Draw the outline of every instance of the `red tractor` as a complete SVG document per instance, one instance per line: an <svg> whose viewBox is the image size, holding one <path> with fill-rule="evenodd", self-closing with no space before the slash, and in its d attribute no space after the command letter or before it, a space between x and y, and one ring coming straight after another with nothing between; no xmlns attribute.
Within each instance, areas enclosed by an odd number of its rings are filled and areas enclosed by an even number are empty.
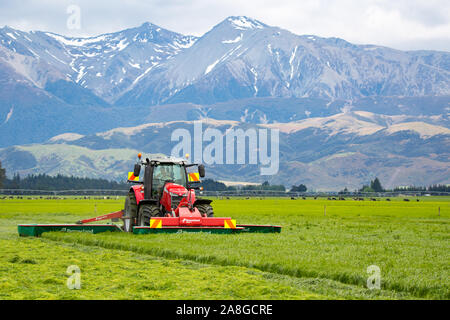
<svg viewBox="0 0 450 320"><path fill-rule="evenodd" d="M139 162L135 164L134 171L129 173L128 181L135 183L130 189L126 198L124 210L109 213L99 216L78 221L74 224L36 224L18 225L19 234L25 236L38 236L44 232L57 231L71 232L75 231L96 233L108 231L124 231L136 234L178 233L183 232L204 232L225 234L247 232L277 233L281 232L281 226L266 225L236 224L236 220L229 217L213 217L213 209L210 204L212 200L196 198L195 189L200 189L200 177L205 177L205 167L200 164L189 164L186 160L167 157L141 161L141 154L138 154ZM110 219L114 222L121 218L124 222L121 228L114 224L88 224ZM139 176L142 166L146 167L141 180Z"/></svg>
<svg viewBox="0 0 450 320"><path fill-rule="evenodd" d="M141 155L139 154L139 161L134 167L134 172L130 174L129 181L135 183L130 189L126 198L124 211L122 218L124 222L123 226L123 230L127 232L133 232L133 226L145 227L150 225L152 218L161 217L169 218L164 220L166 224L170 224L170 220L176 220L177 224L185 226L195 226L202 225L203 218L212 218L214 214L211 205L212 200L204 199L196 197L195 190L200 189L200 177L205 177L205 169L203 165L199 164L189 164L186 160L169 157L141 160ZM144 172L142 178L140 175L142 166L144 166Z"/></svg>
<svg viewBox="0 0 450 320"><path fill-rule="evenodd" d="M76 225L42 226L44 225L18 226L24 230L23 234L33 233L25 230L39 228L39 232L64 228L72 230L84 228L93 232L104 232L104 225L91 225L90 229L84 224L112 219L112 221L123 220L123 227L114 225L117 229L136 234L198 232L219 233L264 232L262 233L281 232L281 226L265 225L237 224L235 220L229 217L215 217L211 205L212 200L196 197L195 190L200 189L200 178L205 176L205 167L201 164L189 164L187 160L168 157L141 160L141 154L138 154L139 160L134 167L134 171L129 173L128 181L135 183L129 190L125 202L125 208L122 210L78 221ZM140 175L142 167L144 165L144 174Z"/></svg>

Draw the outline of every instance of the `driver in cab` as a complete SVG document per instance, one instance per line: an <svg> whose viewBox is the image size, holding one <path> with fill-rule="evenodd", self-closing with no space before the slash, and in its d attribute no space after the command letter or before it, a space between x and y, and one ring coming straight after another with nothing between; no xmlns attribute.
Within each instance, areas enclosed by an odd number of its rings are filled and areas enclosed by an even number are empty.
<svg viewBox="0 0 450 320"><path fill-rule="evenodd" d="M170 181L173 182L174 180L174 176L172 171L170 167L164 166L159 166L155 168L154 181L154 189L158 191L158 195L161 195L163 190L164 185L166 181Z"/></svg>

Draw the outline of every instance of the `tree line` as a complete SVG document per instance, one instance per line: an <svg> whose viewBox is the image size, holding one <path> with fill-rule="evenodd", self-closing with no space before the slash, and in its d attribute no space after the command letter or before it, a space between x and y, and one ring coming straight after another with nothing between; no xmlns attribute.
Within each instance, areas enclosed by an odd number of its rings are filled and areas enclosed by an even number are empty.
<svg viewBox="0 0 450 320"><path fill-rule="evenodd" d="M202 185L205 191L239 191L237 190L244 191L259 191L263 190L278 191L286 191L285 185L272 185L267 181L263 182L262 184L254 185L231 186L227 186L225 183L213 180L214 179L202 179Z"/></svg>
<svg viewBox="0 0 450 320"><path fill-rule="evenodd" d="M75 177L73 176L66 176L59 174L55 176L51 176L46 174L35 174L29 175L23 178L16 172L11 180L6 177L5 169L2 168L0 163L0 189L18 189L55 191L56 190L79 190L88 189L121 190L126 190L130 187L130 183L112 181L104 179ZM259 185L227 186L223 183L212 179L203 179L202 184L204 190L211 191L223 191L252 190L256 191L263 190L285 191L284 185L271 185L266 181Z"/></svg>
<svg viewBox="0 0 450 320"><path fill-rule="evenodd" d="M390 192L394 191L395 192L407 191L442 192L450 192L450 185L438 184L431 185L427 187L425 186L405 186L401 187L399 186L392 189L385 189L382 185L378 177L373 180L371 180L369 184L363 186L357 191L360 192ZM344 194L350 191L346 188L338 193Z"/></svg>
<svg viewBox="0 0 450 320"><path fill-rule="evenodd" d="M51 176L45 174L29 175L22 179L19 174L15 173L12 179L7 179L5 170L0 163L0 189L17 189L40 190L74 190L93 189L116 190L125 190L129 188L129 183L125 182L120 182L94 178L85 178L61 175ZM275 191L286 191L285 185L272 185L267 181L257 185L229 186L221 182L211 179L203 179L202 184L205 191L262 191L266 190ZM378 177L370 181L370 183L361 187L358 192L414 191L445 192L450 192L450 185L436 184L428 186L416 186L396 187L392 190L388 190L383 187ZM307 187L303 184L297 185L293 185L290 190L292 192L307 192ZM338 192L342 194L349 192L347 188Z"/></svg>
<svg viewBox="0 0 450 320"><path fill-rule="evenodd" d="M45 190L51 191L60 190L71 190L94 189L117 190L125 190L129 188L129 184L103 179L84 178L71 176L65 176L61 175L51 176L44 174L30 175L22 179L19 174L15 174L12 179L10 179L3 177L0 182L0 188L9 189Z"/></svg>

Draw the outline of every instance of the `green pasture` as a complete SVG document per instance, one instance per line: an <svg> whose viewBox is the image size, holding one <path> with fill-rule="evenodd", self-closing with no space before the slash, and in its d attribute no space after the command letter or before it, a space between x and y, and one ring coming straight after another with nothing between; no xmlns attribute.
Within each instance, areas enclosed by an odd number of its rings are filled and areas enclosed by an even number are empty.
<svg viewBox="0 0 450 320"><path fill-rule="evenodd" d="M275 224L284 226L280 234L237 234L233 235L187 234L136 235L121 233L88 234L74 233L46 233L40 238L20 238L17 234L17 223L72 223L80 219L118 210L123 207L124 199L76 199L72 197L51 200L23 198L0 200L0 244L3 249L0 258L0 298L5 299L450 299L450 198L444 197L399 198L357 201L348 198L344 201L309 198L305 200L284 198L214 199L213 204L216 216L231 216L240 223ZM67 267L73 264L78 265L82 273L82 289L70 290L66 287ZM374 265L380 267L381 289L367 289L367 267Z"/></svg>

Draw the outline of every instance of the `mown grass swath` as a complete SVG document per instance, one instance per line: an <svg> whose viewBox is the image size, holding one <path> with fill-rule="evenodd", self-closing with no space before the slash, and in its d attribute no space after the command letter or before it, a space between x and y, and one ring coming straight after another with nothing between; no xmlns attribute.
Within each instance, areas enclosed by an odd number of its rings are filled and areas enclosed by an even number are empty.
<svg viewBox="0 0 450 320"><path fill-rule="evenodd" d="M140 255L132 252L80 246L76 244L62 245L36 239L21 239L15 242L0 239L2 248L0 280L0 299L177 299L208 299L212 295L218 299L297 299L326 299L326 296L309 292L278 279L272 279L262 272L236 267L220 267L179 260L168 260L146 255ZM81 272L81 290L69 290L66 284L67 276L66 271L69 265L77 265Z"/></svg>

